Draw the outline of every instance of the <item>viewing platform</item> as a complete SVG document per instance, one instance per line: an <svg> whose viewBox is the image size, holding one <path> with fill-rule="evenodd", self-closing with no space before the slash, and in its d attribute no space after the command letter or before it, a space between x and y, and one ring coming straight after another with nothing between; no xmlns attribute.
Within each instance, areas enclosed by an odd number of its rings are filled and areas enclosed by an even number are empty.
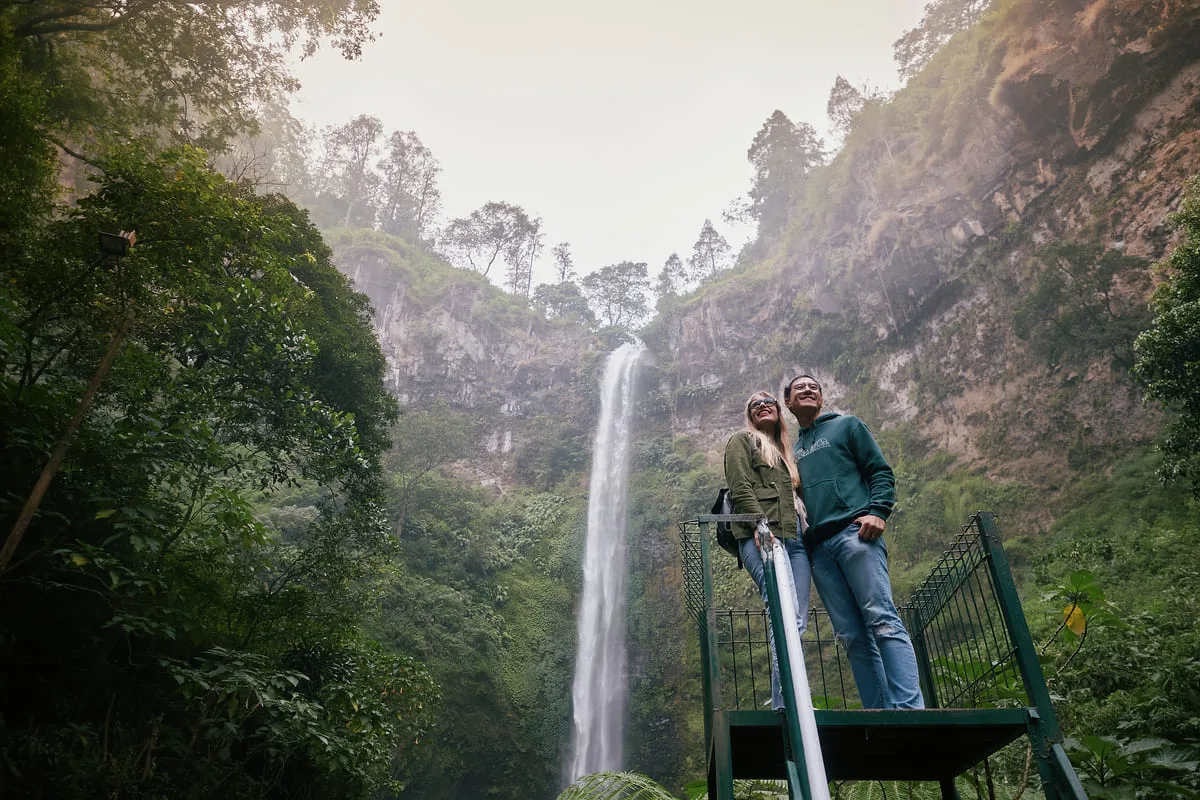
<svg viewBox="0 0 1200 800"><path fill-rule="evenodd" d="M927 710L861 710L844 651L838 646L827 615L818 607L811 612L803 647L826 774L830 781L859 780L931 781L940 784L943 798L959 798L954 779L1021 736L1029 739L1044 795L1051 800L1086 800L1085 793L1063 749L1061 733L992 513L980 512L972 516L923 583L900 609L914 644ZM742 515L703 515L680 525L686 601L700 638L705 708L705 738L709 800L732 800L734 779L787 779L791 798L810 800L801 746L786 746L788 726L782 714L769 710L770 672L767 611L724 609L714 607L711 562L714 522L753 520Z"/></svg>

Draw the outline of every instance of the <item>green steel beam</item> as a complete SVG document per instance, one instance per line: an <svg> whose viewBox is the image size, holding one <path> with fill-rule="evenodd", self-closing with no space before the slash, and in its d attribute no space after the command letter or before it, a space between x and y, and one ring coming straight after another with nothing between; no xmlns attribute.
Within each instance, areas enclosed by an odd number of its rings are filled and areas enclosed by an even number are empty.
<svg viewBox="0 0 1200 800"><path fill-rule="evenodd" d="M705 669L705 706L706 742L711 743L709 750L713 768L710 772L710 800L733 800L733 774L731 746L728 723L724 714L723 699L718 657L718 649L708 530L708 520L700 519L700 551L703 580L704 624L702 651Z"/></svg>
<svg viewBox="0 0 1200 800"><path fill-rule="evenodd" d="M1012 574L1002 546L994 513L980 511L976 515L981 536L981 543L987 555L988 566L993 578L1000 604L1000 610L1010 634L1016 652L1015 657L1029 698L1037 709L1041 726L1049 742L1061 742L1063 738L1052 703L1041 666L1023 611Z"/></svg>
<svg viewBox="0 0 1200 800"><path fill-rule="evenodd" d="M1035 706L1030 711L1030 736L1046 796L1050 800L1086 800L1086 795L1062 747L1063 735L1049 694L1044 675L1020 602L1012 574L1001 543L994 513L981 511L975 515L999 599L1002 613L1016 652L1016 660L1029 698Z"/></svg>
<svg viewBox="0 0 1200 800"><path fill-rule="evenodd" d="M930 667L930 661L925 639L925 622L922 618L919 606L911 608L910 624L912 628L910 634L914 648L923 695L927 708L938 708L939 704L934 680Z"/></svg>

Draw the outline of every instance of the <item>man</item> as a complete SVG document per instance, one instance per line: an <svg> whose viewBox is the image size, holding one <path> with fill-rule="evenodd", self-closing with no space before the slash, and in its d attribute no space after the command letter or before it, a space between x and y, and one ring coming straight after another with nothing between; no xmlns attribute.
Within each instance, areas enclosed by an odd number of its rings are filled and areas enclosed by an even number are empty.
<svg viewBox="0 0 1200 800"><path fill-rule="evenodd" d="M865 708L923 708L916 659L909 634L900 619L892 597L883 533L894 503L894 474L865 424L855 416L821 412L823 401L821 385L812 375L802 374L791 380L784 392L785 402L801 426L793 454L801 476L808 521L803 541L812 561L812 577L837 634L845 644L856 684Z"/></svg>

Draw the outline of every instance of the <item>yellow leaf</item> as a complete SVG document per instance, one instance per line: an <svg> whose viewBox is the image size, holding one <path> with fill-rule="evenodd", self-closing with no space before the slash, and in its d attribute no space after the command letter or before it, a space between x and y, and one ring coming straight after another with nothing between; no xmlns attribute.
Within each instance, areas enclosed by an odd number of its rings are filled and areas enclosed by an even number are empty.
<svg viewBox="0 0 1200 800"><path fill-rule="evenodd" d="M74 565L78 566L82 566L88 563L89 561L86 557L80 554L76 553L71 556L71 560Z"/></svg>
<svg viewBox="0 0 1200 800"><path fill-rule="evenodd" d="M1064 608L1064 620L1067 627L1077 635L1083 635L1086 629L1087 625L1086 619L1082 611L1077 604L1073 603Z"/></svg>

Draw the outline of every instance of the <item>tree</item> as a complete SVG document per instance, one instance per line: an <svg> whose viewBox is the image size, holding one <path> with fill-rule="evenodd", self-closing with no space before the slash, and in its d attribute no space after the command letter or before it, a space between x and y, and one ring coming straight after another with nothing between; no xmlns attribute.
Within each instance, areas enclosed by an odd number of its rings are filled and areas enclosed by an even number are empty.
<svg viewBox="0 0 1200 800"><path fill-rule="evenodd" d="M17 795L286 796L298 785L313 796L366 797L388 781L398 741L412 741L425 729L436 690L419 664L371 644L362 631L373 588L393 552L383 509L379 462L396 409L382 385L384 360L373 337L366 298L351 291L306 215L283 197L256 197L209 170L205 153L188 147L153 155L138 149L114 152L94 178L99 190L29 231L34 242L9 264L0 291L0 416L0 480L10 491L0 502L0 531L6 529L119 319L133 326L12 564L0 577L0 603L24 611L0 620L0 675L5 723L3 746L16 765L5 786ZM300 494L303 509L286 528L271 527L258 506L285 489ZM138 230L138 242L117 265L95 253L97 231Z"/></svg>
<svg viewBox="0 0 1200 800"><path fill-rule="evenodd" d="M380 228L385 232L401 236L413 242L424 238L432 222L440 212L441 196L437 184L437 178L441 170L440 164L429 149L420 141L415 132L392 132L388 143L389 151L387 157L378 164L383 174L379 220Z"/></svg>
<svg viewBox="0 0 1200 800"><path fill-rule="evenodd" d="M923 16L918 25L902 34L893 44L894 55L901 79L906 80L920 72L940 48L957 33L973 26L991 4L991 0L933 0L925 6Z"/></svg>
<svg viewBox="0 0 1200 800"><path fill-rule="evenodd" d="M589 327L595 324L595 317L586 299L581 292L579 286L572 281L564 281L554 285L544 284L538 286L533 295L533 302L548 318L573 319Z"/></svg>
<svg viewBox="0 0 1200 800"><path fill-rule="evenodd" d="M378 0L259 0L251 4L213 0L179 3L168 0L75 0L59 3L32 3L21 0L0 0L1 38L19 40L26 67L38 77L52 113L51 129L96 149L141 134L155 139L219 147L235 133L254 128L255 104L296 87L287 69L288 54L296 49L308 55L328 40L348 58L356 58L372 35L367 27L379 13Z"/></svg>
<svg viewBox="0 0 1200 800"><path fill-rule="evenodd" d="M497 261L507 261L510 265L530 249L528 240L540 235L540 220L533 221L521 207L503 202L489 202L466 217L451 220L439 237L439 245L448 261L460 267L471 269L487 276Z"/></svg>
<svg viewBox="0 0 1200 800"><path fill-rule="evenodd" d="M852 128L855 120L866 105L866 99L862 91L851 85L843 76L838 74L831 89L827 105L827 113L834 129L843 135L848 134Z"/></svg>
<svg viewBox="0 0 1200 800"><path fill-rule="evenodd" d="M531 290L533 265L544 246L544 234L541 228L542 222L539 217L527 221L521 234L506 251L505 258L507 265L507 283L511 293L529 298Z"/></svg>
<svg viewBox="0 0 1200 800"><path fill-rule="evenodd" d="M673 297L679 294L687 283L687 272L678 254L673 252L666 260L657 280L656 293L659 298Z"/></svg>
<svg viewBox="0 0 1200 800"><path fill-rule="evenodd" d="M584 277L582 284L582 292L605 326L629 328L638 322L648 311L649 282L646 263L622 262L617 264L606 266Z"/></svg>
<svg viewBox="0 0 1200 800"><path fill-rule="evenodd" d="M405 409L393 431L393 446L384 460L392 488L392 506L395 519L395 536L402 536L414 495L433 473L449 462L469 456L471 444L476 440L475 422L470 416L451 410L444 401L438 400L425 409Z"/></svg>
<svg viewBox="0 0 1200 800"><path fill-rule="evenodd" d="M55 150L44 137L44 130L53 123L39 78L22 68L20 48L4 41L0 33L0 119L4 120L4 135L0 137L0 217L0 264L15 263L34 238L33 234L49 217L57 189L56 178L58 166Z"/></svg>
<svg viewBox="0 0 1200 800"><path fill-rule="evenodd" d="M1170 217L1170 222L1182 235L1181 241L1162 264L1162 269L1169 277L1155 292L1152 306L1154 314L1152 325L1137 338L1135 348L1137 359L1134 374L1146 387L1147 396L1167 404L1175 413L1160 444L1165 459L1159 472L1165 479L1190 481L1194 496L1200 497L1200 454L1195 444L1200 437L1200 179L1193 179L1179 211Z"/></svg>
<svg viewBox="0 0 1200 800"><path fill-rule="evenodd" d="M560 242L552 248L552 254L554 259L557 282L561 284L568 281L573 281L575 277L574 265L570 250L570 244L567 242Z"/></svg>
<svg viewBox="0 0 1200 800"><path fill-rule="evenodd" d="M713 277L726 267L726 261L731 251L731 247L721 234L715 230L711 220L705 219L697 240L693 247L693 254L689 257L688 264L691 280L700 281Z"/></svg>
<svg viewBox="0 0 1200 800"><path fill-rule="evenodd" d="M752 226L756 224L756 217L750 200L747 195L739 195L732 200L722 212L722 219L728 226Z"/></svg>
<svg viewBox="0 0 1200 800"><path fill-rule="evenodd" d="M322 181L326 193L335 196L344 210L341 220L343 226L354 224L363 227L373 227L380 180L371 167L378 153L380 139L383 134L383 126L379 119L368 115L360 115L344 125L327 127L323 135Z"/></svg>
<svg viewBox="0 0 1200 800"><path fill-rule="evenodd" d="M772 232L780 229L786 222L797 199L802 195L806 175L825 160L824 144L809 123L793 124L782 111L776 110L768 119L755 137L746 155L756 171L749 195L752 215L758 220L760 232Z"/></svg>
<svg viewBox="0 0 1200 800"><path fill-rule="evenodd" d="M292 115L285 100L271 98L255 107L257 122L254 130L239 132L224 150L213 154L217 170L236 183L245 183L262 192L283 190L299 202L311 202L315 195L314 178L312 170L312 132L300 121Z"/></svg>

